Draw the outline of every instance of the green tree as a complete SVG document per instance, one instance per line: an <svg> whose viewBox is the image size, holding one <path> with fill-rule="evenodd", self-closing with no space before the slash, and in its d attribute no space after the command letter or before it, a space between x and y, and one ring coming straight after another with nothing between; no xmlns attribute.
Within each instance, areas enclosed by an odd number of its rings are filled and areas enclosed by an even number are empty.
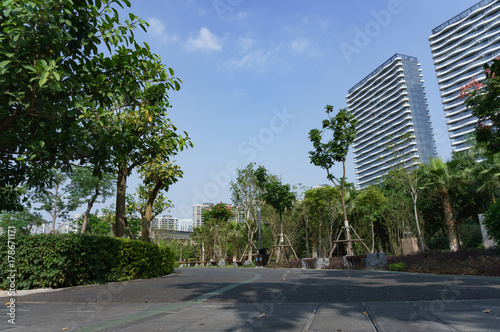
<svg viewBox="0 0 500 332"><path fill-rule="evenodd" d="M332 242L336 233L338 232L339 223L342 213L342 209L340 195L335 187L323 187L307 190L305 193L303 203L304 201L310 221L308 226L311 228L311 234L313 257L318 257L318 247L322 248L322 242L328 241L329 249L329 256L332 254L333 244Z"/></svg>
<svg viewBox="0 0 500 332"><path fill-rule="evenodd" d="M500 201L496 201L496 202L490 205L485 214L483 222L486 228L489 235L494 241L496 246L500 248Z"/></svg>
<svg viewBox="0 0 500 332"><path fill-rule="evenodd" d="M138 200L136 206L136 210L140 213L142 222L142 232L141 239L145 242L151 242L151 220L166 209L173 207L171 201L167 200L162 191L167 193L171 185L177 182L179 178L182 178L183 173L178 165L173 164L170 162L165 162L159 158L139 166L139 172L140 176L143 181L143 185L140 185L137 190Z"/></svg>
<svg viewBox="0 0 500 332"><path fill-rule="evenodd" d="M110 220L104 216L99 218L99 212L97 209L95 214L91 213L87 217L85 230L82 232L84 220L84 216L74 221L74 223L79 231L83 234L89 234L101 236L112 236L112 229Z"/></svg>
<svg viewBox="0 0 500 332"><path fill-rule="evenodd" d="M381 191L375 186L371 185L361 191L357 197L356 200L358 203L357 209L365 216L367 215L371 228L372 241L371 252L373 253L375 249L375 230L374 221L379 220L382 216L387 203L387 199Z"/></svg>
<svg viewBox="0 0 500 332"><path fill-rule="evenodd" d="M116 7L130 6L129 0L110 0L90 1L54 0L34 1L14 0L1 3L0 27L2 32L0 36L0 132L0 209L19 209L19 186L24 183L31 187L35 186L42 187L51 179L51 168L67 167L73 161L92 164L96 169L109 161L107 147L99 148L103 138L100 132L118 97L126 96L129 105L144 97L136 93L145 87L145 81L137 75L157 57L151 53L147 45L142 46L135 42L133 31L138 26L144 29L148 24L131 13L125 21L120 21ZM105 55L99 45L106 46L110 55ZM161 89L153 88L161 94Z"/></svg>
<svg viewBox="0 0 500 332"><path fill-rule="evenodd" d="M272 178L267 174L267 170L262 166L258 167L256 175L259 185L263 191L262 197L263 201L274 209L279 214L280 236L279 245L281 249L284 245L283 218L283 213L287 210L292 210L296 199L296 194L291 190L291 186L288 184L283 184L282 182ZM277 255L279 263L282 261L282 256L284 253L280 250Z"/></svg>
<svg viewBox="0 0 500 332"><path fill-rule="evenodd" d="M231 210L231 207L221 202L204 211L202 214L204 221L202 227L208 228L210 236L213 241L213 258L218 261L225 261L227 254L227 243L229 239L229 219L235 216Z"/></svg>
<svg viewBox="0 0 500 332"><path fill-rule="evenodd" d="M65 219L68 218L69 213L76 210L80 204L80 196L73 195L73 184L69 181L67 175L58 170L52 170L51 178L54 180L49 185L45 186L42 190L38 190L31 196L34 203L38 203L41 205L35 209L38 210L47 212L51 217L51 233L56 233L56 222L57 218L61 218Z"/></svg>
<svg viewBox="0 0 500 332"><path fill-rule="evenodd" d="M393 155L394 155L391 161L402 164L402 168L405 172L407 186L412 199L415 222L422 252L425 252L425 246L420 225L417 206L419 191L419 181L421 173L418 170L418 156L416 155L409 157L404 155L404 150L410 143L415 142L415 137L412 132L398 135L396 141L386 146L388 150L392 151ZM407 159L410 159L411 164L407 164Z"/></svg>
<svg viewBox="0 0 500 332"><path fill-rule="evenodd" d="M98 177L93 175L93 170L89 167L73 167L72 171L69 177L71 181L71 194L75 197L80 197L80 201L87 204L87 206L82 221L80 231L82 235L86 232L87 222L92 208L97 201L103 203L114 194L113 188L115 185L115 175L106 173ZM99 201L98 198L102 198Z"/></svg>
<svg viewBox="0 0 500 332"><path fill-rule="evenodd" d="M354 116L345 109L340 109L338 113L332 118L330 114L333 112L333 106L329 105L325 107L328 118L322 121L322 130L316 129L312 129L309 133L309 139L313 144L314 150L309 152L311 163L326 170L327 174L327 178L331 181L340 193L343 210L344 222L346 229L346 237L348 241L351 239L349 230L350 226L348 221L345 200L345 163L350 145L353 143L357 135L356 127L357 121ZM331 172L332 167L338 162L342 162L343 174L340 180L335 177ZM321 142L326 131L332 131L332 138L325 143ZM347 241L348 245L347 254L352 255L352 243Z"/></svg>
<svg viewBox="0 0 500 332"><path fill-rule="evenodd" d="M453 251L458 251L458 237L456 221L453 213L453 209L448 188L449 188L451 183L457 178L457 174L444 162L439 158L431 158L430 162L423 168L424 174L424 185L434 190L440 197L443 205L444 219L447 228L449 240L450 250Z"/></svg>
<svg viewBox="0 0 500 332"><path fill-rule="evenodd" d="M460 98L466 98L466 103L468 107L472 108L473 115L477 117L479 121L475 133L476 142L482 145L491 153L495 153L500 152L500 114L498 111L500 108L500 57L498 57L490 63L484 65L485 73L486 77L484 83L480 83L474 78L468 84L461 88Z"/></svg>
<svg viewBox="0 0 500 332"><path fill-rule="evenodd" d="M36 212L34 213L29 212L26 208L21 211L7 211L0 214L0 228L5 235L9 226L12 227L12 226L16 227L16 232L19 234L29 235L34 227L38 227L47 223L40 214Z"/></svg>
<svg viewBox="0 0 500 332"><path fill-rule="evenodd" d="M233 204L239 209L244 210L244 220L246 228L246 232L248 241L248 250L249 260L253 260L253 249L255 236L258 231L258 209L262 207L262 198L263 190L258 181L255 167L255 163L250 163L245 168L237 170L236 182L231 181L230 186Z"/></svg>

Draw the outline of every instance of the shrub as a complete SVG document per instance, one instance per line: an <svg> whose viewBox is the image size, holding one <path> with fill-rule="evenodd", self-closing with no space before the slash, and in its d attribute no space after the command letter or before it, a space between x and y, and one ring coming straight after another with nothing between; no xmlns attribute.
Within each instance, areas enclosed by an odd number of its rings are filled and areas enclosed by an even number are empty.
<svg viewBox="0 0 500 332"><path fill-rule="evenodd" d="M157 277L168 274L173 272L173 253L167 248L132 240L77 234L62 234L50 235L45 234L41 235L25 236L17 235L14 240L15 246L15 257L14 268L10 267L7 258L7 236L0 237L0 288L7 288L8 281L6 277L10 274L9 270L16 269L16 289L28 289L48 287L55 288L95 283Z"/></svg>
<svg viewBox="0 0 500 332"><path fill-rule="evenodd" d="M487 230L488 234L493 240L496 246L500 248L500 200L495 201L487 210L484 215L484 219L483 223Z"/></svg>
<svg viewBox="0 0 500 332"><path fill-rule="evenodd" d="M404 271L406 267L405 263L399 262L398 263L390 264L389 266L389 270L392 271Z"/></svg>

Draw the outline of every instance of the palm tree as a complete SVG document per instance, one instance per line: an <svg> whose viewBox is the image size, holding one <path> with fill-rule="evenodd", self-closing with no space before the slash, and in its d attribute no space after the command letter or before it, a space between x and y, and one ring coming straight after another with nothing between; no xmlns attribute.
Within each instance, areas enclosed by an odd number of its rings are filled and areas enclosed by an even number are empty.
<svg viewBox="0 0 500 332"><path fill-rule="evenodd" d="M443 204L444 220L448 230L450 250L453 251L458 251L458 235L454 215L448 190L452 181L456 179L456 176L447 163L443 162L441 158L437 157L435 158L431 158L428 164L424 168L424 185L438 194Z"/></svg>

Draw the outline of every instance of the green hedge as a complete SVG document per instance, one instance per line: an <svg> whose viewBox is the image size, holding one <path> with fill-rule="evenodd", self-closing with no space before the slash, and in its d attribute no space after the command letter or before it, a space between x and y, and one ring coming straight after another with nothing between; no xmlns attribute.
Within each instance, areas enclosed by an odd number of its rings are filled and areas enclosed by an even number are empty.
<svg viewBox="0 0 500 332"><path fill-rule="evenodd" d="M24 236L18 235L14 238L15 250L16 289L28 289L48 287L55 288L114 281L130 280L140 278L153 278L173 273L174 253L168 248L133 240L88 235L70 234L58 234L54 235L42 235ZM0 288L8 289L8 277L10 269L8 259L8 239L4 234L0 239Z"/></svg>

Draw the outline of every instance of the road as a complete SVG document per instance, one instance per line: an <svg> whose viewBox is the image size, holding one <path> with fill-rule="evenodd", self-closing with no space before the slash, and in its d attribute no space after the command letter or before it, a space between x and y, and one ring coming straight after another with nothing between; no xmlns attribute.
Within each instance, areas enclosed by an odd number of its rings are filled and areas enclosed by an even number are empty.
<svg viewBox="0 0 500 332"><path fill-rule="evenodd" d="M176 270L175 275L162 278L68 288L44 293L16 296L16 325L8 322L7 310L3 310L0 331L171 331L404 331L467 331L471 330L500 331L500 278L482 277L447 276L371 271L229 268L188 268ZM1 296L0 301L9 302L9 298Z"/></svg>

